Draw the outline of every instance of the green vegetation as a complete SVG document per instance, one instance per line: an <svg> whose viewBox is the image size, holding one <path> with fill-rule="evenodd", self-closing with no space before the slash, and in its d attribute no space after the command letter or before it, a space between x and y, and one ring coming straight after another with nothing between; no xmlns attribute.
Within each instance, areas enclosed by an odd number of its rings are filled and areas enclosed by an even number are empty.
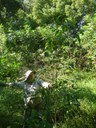
<svg viewBox="0 0 96 128"><path fill-rule="evenodd" d="M43 79L52 83L53 87L51 90L42 91L42 100L41 107L39 115L42 119L38 119L38 113L34 110L32 115L33 117L29 119L28 124L28 128L72 128L96 128L96 63L96 14L95 7L96 9L96 4L95 0L30 0L0 0L0 68L0 81L7 82L18 81L20 77L22 77L24 73L27 69L35 69L39 77L43 78ZM23 102L23 91L15 87L0 87L0 128L8 128L6 127L14 128L21 128L23 123L23 113L24 109Z"/></svg>

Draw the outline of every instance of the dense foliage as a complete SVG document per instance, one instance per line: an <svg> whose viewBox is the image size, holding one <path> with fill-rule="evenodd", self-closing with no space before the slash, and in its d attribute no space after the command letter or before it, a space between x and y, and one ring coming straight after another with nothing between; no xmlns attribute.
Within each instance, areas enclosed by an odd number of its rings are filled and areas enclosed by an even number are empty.
<svg viewBox="0 0 96 128"><path fill-rule="evenodd" d="M92 118L87 116L87 112L81 114L80 105L79 99L81 98L78 91L81 88L75 88L76 84L79 85L78 82L82 82L84 75L83 76L76 71L81 72L81 71L88 72L96 71L96 9L96 0L6 0L0 0L0 68L1 66L0 75L0 81L10 82L18 80L27 69L35 69L40 77L52 83L54 87L50 92L44 92L43 106L46 101L49 101L47 107L41 109L42 121L37 119L32 122L30 120L28 126L34 125L35 128L40 127L37 125L42 125L42 128L48 128L53 126L57 128L58 127L67 128L74 127L79 128L81 123L84 127L93 128L96 121L95 117L93 115L93 122L89 121ZM5 118L9 118L9 124L3 126L13 125L9 127L15 127L14 123L18 122L16 127L21 127L22 123L22 118L21 116L23 112L22 97L23 93L16 88L16 93L14 87L10 90L8 87L4 89L2 88L0 92L1 93L0 100L1 103L0 108L0 121L2 115L6 114ZM85 125L81 120L83 119L83 115L89 117L87 119L90 123L86 121ZM19 102L22 102L16 106L15 99ZM9 97L14 97L11 102ZM76 122L76 118L77 116L79 121ZM15 97L21 93L20 97ZM14 119L11 121L11 115ZM71 124L73 120L76 123ZM15 107L16 113L13 108L13 107ZM86 91L86 97L88 96ZM95 97L96 93L93 97ZM70 118L72 118L71 122ZM70 124L68 124L69 120ZM4 92L4 98L3 94ZM15 118L16 114L16 120Z"/></svg>

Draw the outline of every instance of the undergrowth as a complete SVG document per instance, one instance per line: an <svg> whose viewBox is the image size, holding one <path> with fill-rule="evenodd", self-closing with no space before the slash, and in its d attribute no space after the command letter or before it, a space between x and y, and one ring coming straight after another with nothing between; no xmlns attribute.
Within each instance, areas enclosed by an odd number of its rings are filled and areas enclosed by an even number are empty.
<svg viewBox="0 0 96 128"><path fill-rule="evenodd" d="M27 126L29 128L40 128L38 127L45 128L91 128L95 128L96 126L96 84L95 73L91 72L81 72L73 71L71 75L64 78L60 78L58 77L56 81L53 82L53 86L54 87L49 90L43 90L42 93L42 98L41 107L39 113L39 119L37 116L32 116L37 113L33 111L33 113L31 118L29 120ZM6 127L15 128L22 128L23 122L23 114L24 110L23 101L23 92L22 90L17 88L18 87L0 87L0 128L8 128Z"/></svg>

